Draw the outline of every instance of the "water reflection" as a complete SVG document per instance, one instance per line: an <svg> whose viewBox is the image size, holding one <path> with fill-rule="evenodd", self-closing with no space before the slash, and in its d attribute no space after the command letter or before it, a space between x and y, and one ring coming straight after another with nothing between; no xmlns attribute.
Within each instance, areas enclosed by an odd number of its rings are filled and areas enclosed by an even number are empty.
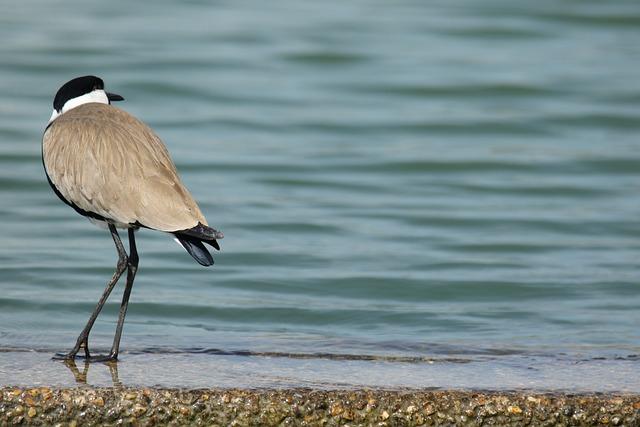
<svg viewBox="0 0 640 427"><path fill-rule="evenodd" d="M81 372L74 360L64 360L63 363L71 372L77 384L86 385L89 371L89 367L93 364L88 360L84 360ZM118 367L118 361L106 361L99 363L108 367L113 387L121 387L122 384L119 378Z"/></svg>

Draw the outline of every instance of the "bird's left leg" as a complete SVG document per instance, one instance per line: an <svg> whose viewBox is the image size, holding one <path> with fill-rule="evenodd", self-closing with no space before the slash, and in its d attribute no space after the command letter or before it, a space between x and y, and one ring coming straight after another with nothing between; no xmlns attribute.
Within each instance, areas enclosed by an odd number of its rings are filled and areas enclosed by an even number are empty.
<svg viewBox="0 0 640 427"><path fill-rule="evenodd" d="M116 331L111 351L109 357L114 360L117 360L119 350L119 346L124 322L128 306L128 303L138 266L139 259L136 246L134 232L134 228L129 228L128 233L130 250L129 253L127 278L119 315Z"/></svg>

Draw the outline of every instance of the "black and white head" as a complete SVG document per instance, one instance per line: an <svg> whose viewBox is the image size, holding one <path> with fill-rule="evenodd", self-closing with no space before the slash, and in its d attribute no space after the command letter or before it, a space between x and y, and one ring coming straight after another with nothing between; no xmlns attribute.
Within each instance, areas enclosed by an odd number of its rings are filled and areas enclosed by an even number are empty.
<svg viewBox="0 0 640 427"><path fill-rule="evenodd" d="M125 99L122 96L104 91L104 81L98 77L89 75L75 78L64 84L57 92L53 102L53 112L49 121L50 123L62 114L71 109L86 103L98 103L109 104L113 101L121 101Z"/></svg>

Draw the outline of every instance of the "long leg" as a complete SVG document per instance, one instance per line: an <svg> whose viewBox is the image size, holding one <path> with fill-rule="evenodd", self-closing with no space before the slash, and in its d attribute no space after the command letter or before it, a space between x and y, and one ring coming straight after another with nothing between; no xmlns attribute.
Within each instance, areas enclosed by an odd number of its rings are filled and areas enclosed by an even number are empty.
<svg viewBox="0 0 640 427"><path fill-rule="evenodd" d="M130 251L129 251L127 279L122 301L115 335L111 351L109 357L116 360L118 355L121 336L124 322L128 306L128 303L138 266L139 259L135 242L134 229L129 228L128 232Z"/></svg>
<svg viewBox="0 0 640 427"><path fill-rule="evenodd" d="M107 284L102 296L83 330L80 334L74 347L68 354L63 357L66 359L74 359L81 346L85 346L85 353L89 358L88 343L88 337L92 327L100 312L118 280L128 266L128 258L120 238L114 225L109 224L109 229L117 250L119 259L114 273L111 279Z"/></svg>

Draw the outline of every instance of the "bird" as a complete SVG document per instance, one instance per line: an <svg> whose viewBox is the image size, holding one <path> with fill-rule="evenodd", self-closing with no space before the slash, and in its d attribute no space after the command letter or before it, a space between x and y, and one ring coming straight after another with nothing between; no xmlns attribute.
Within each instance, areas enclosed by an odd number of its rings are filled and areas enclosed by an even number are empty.
<svg viewBox="0 0 640 427"><path fill-rule="evenodd" d="M217 240L224 237L223 233L209 226L197 203L182 182L165 145L149 126L125 111L110 104L125 99L117 94L105 91L104 81L99 77L88 75L72 79L60 87L53 100L53 111L42 137L42 161L48 182L54 193L66 204L98 226L108 229L116 248L118 259L115 270L94 310L70 352L57 354L56 358L73 361L82 347L86 361L117 361L121 336L129 300L139 261L134 233L141 229L160 231L170 235L202 266L214 265L214 259L203 243L220 250ZM108 355L92 356L89 350L89 335L93 325L113 289L126 269L127 276L112 346ZM129 249L127 254L117 229L127 230Z"/></svg>

